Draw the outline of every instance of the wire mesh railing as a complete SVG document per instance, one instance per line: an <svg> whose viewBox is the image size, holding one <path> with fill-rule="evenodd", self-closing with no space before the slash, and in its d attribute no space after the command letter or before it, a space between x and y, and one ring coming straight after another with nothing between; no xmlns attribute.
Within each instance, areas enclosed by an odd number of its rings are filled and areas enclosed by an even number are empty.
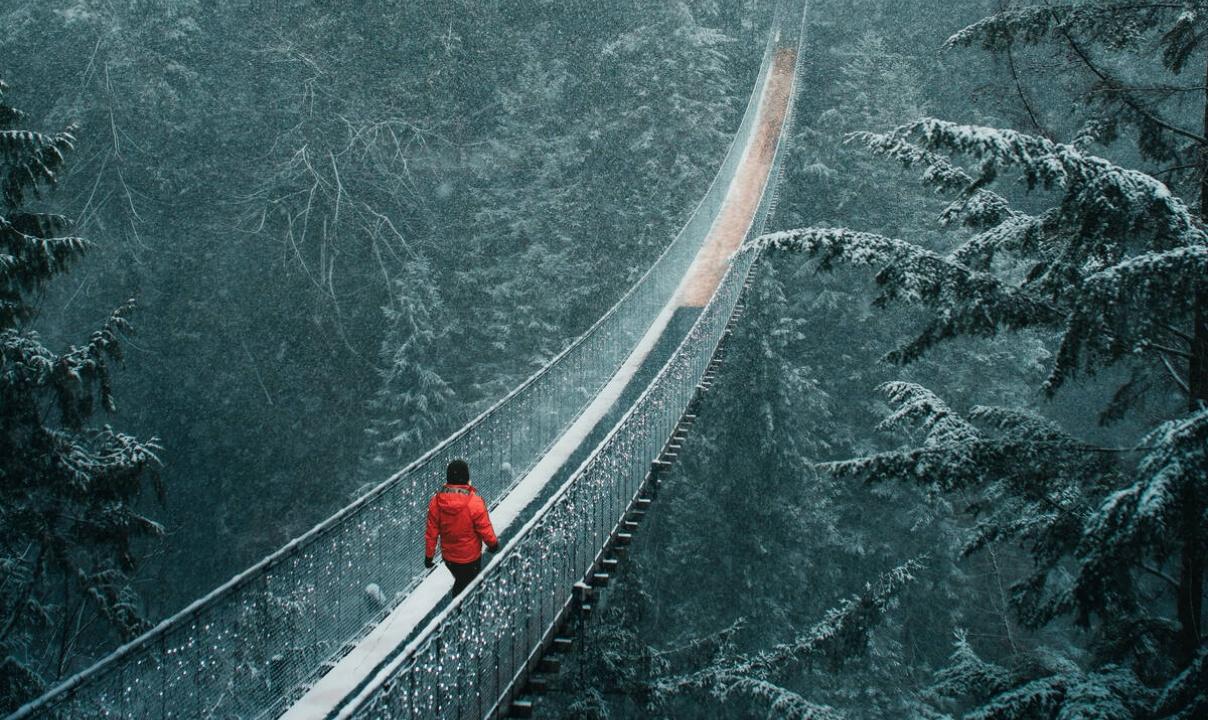
<svg viewBox="0 0 1208 720"><path fill-rule="evenodd" d="M450 459L464 457L474 470L474 483L490 502L498 501L533 466L611 378L672 295L708 235L752 135L771 65L775 35L769 38L757 79L738 131L710 187L676 238L645 274L592 328L506 397L435 448L327 520L146 633L11 715L10 720L47 716L66 718L125 717L197 718L259 717L273 714L387 611L370 599L365 588L374 583L387 598L400 599L424 574L418 547L425 515L422 509Z"/></svg>
<svg viewBox="0 0 1208 720"><path fill-rule="evenodd" d="M684 340L629 411L590 456L555 493L478 579L393 659L338 714L338 718L484 718L499 715L513 685L520 680L572 598L572 588L587 575L640 490L651 467L679 423L709 365L760 256L757 252L740 252L733 259L718 288ZM766 186L747 231L747 239L762 233L776 201L775 184L782 175L798 86L798 62ZM784 42L795 42L800 58L805 17Z"/></svg>
<svg viewBox="0 0 1208 720"><path fill-rule="evenodd" d="M343 718L483 718L494 714L513 682L522 672L569 600L573 586L584 578L643 483L652 461L657 458L690 402L736 305L756 256L750 252L736 257L708 305L678 350L615 429L467 591L383 671L383 678L338 715Z"/></svg>

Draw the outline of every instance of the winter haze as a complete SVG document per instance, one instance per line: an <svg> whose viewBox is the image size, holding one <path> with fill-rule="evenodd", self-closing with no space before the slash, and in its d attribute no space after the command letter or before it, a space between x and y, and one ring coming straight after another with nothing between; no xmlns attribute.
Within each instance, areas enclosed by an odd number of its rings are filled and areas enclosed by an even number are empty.
<svg viewBox="0 0 1208 720"><path fill-rule="evenodd" d="M1208 717L1208 636L1203 609L1208 533L1208 2L981 0L2 0L0 43L0 716L15 718L752 718L1187 719Z"/></svg>

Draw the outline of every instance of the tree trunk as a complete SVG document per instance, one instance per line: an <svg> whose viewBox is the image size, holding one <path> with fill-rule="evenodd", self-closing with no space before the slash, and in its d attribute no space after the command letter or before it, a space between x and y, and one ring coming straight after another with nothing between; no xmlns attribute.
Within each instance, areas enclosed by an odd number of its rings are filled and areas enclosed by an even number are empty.
<svg viewBox="0 0 1208 720"><path fill-rule="evenodd" d="M1202 609L1204 589L1205 547L1206 535L1201 524L1208 499L1193 486L1186 491L1192 496L1184 499L1182 536L1183 542L1177 604L1179 627L1178 658L1184 666L1195 658L1202 638ZM1201 290L1196 296L1193 313L1194 327L1189 366L1189 407L1192 413L1208 406L1208 311L1208 292ZM1201 216L1208 208L1208 147L1201 150Z"/></svg>
<svg viewBox="0 0 1208 720"><path fill-rule="evenodd" d="M1177 603L1179 630L1178 659L1185 665L1195 658L1202 636L1202 615L1205 557L1205 533L1200 524L1208 498L1196 495L1194 489L1189 489L1193 496L1185 498L1182 534L1183 544ZM1188 371L1189 411L1194 412L1208 406L1208 288L1197 288L1192 315L1193 327ZM1201 220L1208 226L1208 145L1199 148L1199 196ZM1208 92L1206 92L1203 125L1205 136L1208 136ZM1208 84L1208 66L1204 76Z"/></svg>
<svg viewBox="0 0 1208 720"><path fill-rule="evenodd" d="M1177 658L1181 667L1185 667L1195 659L1202 638L1201 627L1205 555L1203 548L1204 535L1198 521L1202 515L1202 499L1195 498L1185 505L1183 534L1184 546L1182 554L1177 603L1179 630Z"/></svg>
<svg viewBox="0 0 1208 720"><path fill-rule="evenodd" d="M1193 327L1189 366L1189 408L1192 413L1208 405L1208 287L1199 287L1196 293L1193 314ZM1198 165L1199 179L1199 209L1201 221L1208 226L1208 145L1201 145L1199 149ZM1204 137L1208 137L1208 92L1206 90L1203 121L1203 129ZM1208 83L1208 65L1206 65L1204 82Z"/></svg>

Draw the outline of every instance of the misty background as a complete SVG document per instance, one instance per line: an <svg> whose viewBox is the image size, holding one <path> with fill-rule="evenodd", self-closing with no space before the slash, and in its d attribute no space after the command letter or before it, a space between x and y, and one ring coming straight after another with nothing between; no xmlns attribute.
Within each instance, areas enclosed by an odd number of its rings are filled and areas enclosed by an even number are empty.
<svg viewBox="0 0 1208 720"><path fill-rule="evenodd" d="M42 129L78 124L76 148L47 202L76 221L73 232L97 243L80 263L37 294L32 324L51 348L78 343L128 297L138 302L112 382L117 408L93 420L156 443L162 499L143 491L130 503L162 526L162 535L132 540L138 565L128 573L138 613L150 623L168 616L336 511L486 409L586 330L651 265L704 193L741 117L767 35L772 0L453 0L445 2L14 0L1 7L0 69L9 100ZM1127 410L1111 411L1131 372L1125 364L1071 380L1052 399L1041 391L1059 349L1060 327L955 339L900 367L883 356L924 328L929 310L912 305L872 306L881 285L865 267L821 272L812 255L773 254L764 259L723 373L603 609L594 617L543 714L553 717L945 717L1052 717L1075 701L977 715L983 700L935 690L955 665L996 677L984 687L1013 692L1043 677L1083 678L1085 717L1133 717L1158 706L1161 689L1208 678L1204 653L1179 661L1157 645L1128 682L1102 679L1130 662L1118 647L1142 635L1104 637L1104 620L1081 625L1068 613L1042 623L1019 616L1016 585L1034 566L1036 538L1009 539L963 555L980 519L965 512L978 492L829 473L816 464L891 452L925 436L878 427L895 405L878 387L893 380L924 385L960 414L985 404L1027 410L1097 447L1134 448L1158 425L1185 412L1187 395L1166 378L1147 383ZM1022 41L1007 52L943 47L950 36L1007 6L1000 0L813 0L793 148L772 230L848 226L948 253L962 237L935 222L952 200L846 137L856 131L882 132L926 116L1069 142L1110 114L1093 89L1104 84L1067 43ZM883 574L912 561L911 577L852 643L788 673L773 692L660 691L663 679L787 643ZM27 637L48 639L55 652L6 647L46 685L73 673L119 643L121 632L68 632L89 601L59 598ZM1166 27L1142 26L1132 46L1091 25L1074 25L1121 83L1197 85L1206 53L1196 44L1175 80L1157 42ZM1145 123L1128 115L1087 151L1158 178L1196 208L1200 181L1191 150L1154 151ZM1145 102L1175 124L1203 125L1203 93L1173 92ZM1059 193L1008 179L994 187L1022 212L1042 213ZM1143 586L1132 603L1149 621L1173 623L1174 601ZM1207 705L1195 697L1164 717L1192 717ZM1177 553L1167 553L1155 569L1177 575ZM1062 555L1060 573L1076 574L1073 555Z"/></svg>

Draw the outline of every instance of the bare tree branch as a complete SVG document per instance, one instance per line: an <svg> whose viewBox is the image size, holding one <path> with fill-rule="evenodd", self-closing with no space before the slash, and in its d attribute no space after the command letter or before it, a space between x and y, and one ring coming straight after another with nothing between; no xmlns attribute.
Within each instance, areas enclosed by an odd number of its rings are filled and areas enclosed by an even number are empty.
<svg viewBox="0 0 1208 720"><path fill-rule="evenodd" d="M1188 352L1166 346L1151 341L1147 341L1143 344L1145 349L1151 349L1167 355L1169 355L1183 359L1189 359L1193 356Z"/></svg>
<svg viewBox="0 0 1208 720"><path fill-rule="evenodd" d="M1109 88L1116 92L1123 103L1153 124L1175 134L1189 139L1202 146L1208 144L1208 138L1186 129L1172 124L1142 105L1135 99L1128 95L1122 84L1109 75L1095 64L1088 55L1067 30L1062 28L1061 33L1073 51L1088 69L1094 74Z"/></svg>
<svg viewBox="0 0 1208 720"><path fill-rule="evenodd" d="M1165 581L1173 587L1177 589L1181 587L1178 581L1166 573L1145 563L1141 563L1140 566L1143 570Z"/></svg>
<svg viewBox="0 0 1208 720"><path fill-rule="evenodd" d="M1168 357L1161 355L1162 361L1172 380L1178 385L1185 394L1190 395L1191 391L1189 384L1178 373L1171 363Z"/></svg>

